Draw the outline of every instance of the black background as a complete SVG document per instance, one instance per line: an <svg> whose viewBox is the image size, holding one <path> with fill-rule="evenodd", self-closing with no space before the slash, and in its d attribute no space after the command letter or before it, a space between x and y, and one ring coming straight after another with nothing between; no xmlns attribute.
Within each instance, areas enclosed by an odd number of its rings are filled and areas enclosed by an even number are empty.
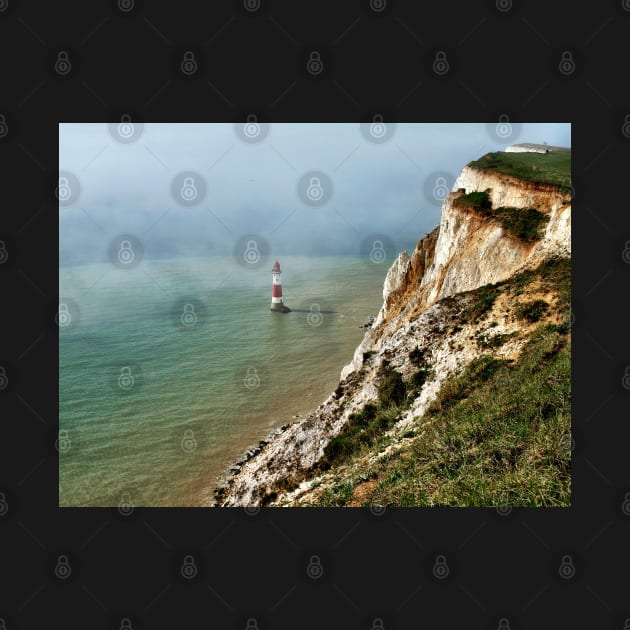
<svg viewBox="0 0 630 630"><path fill-rule="evenodd" d="M0 265L2 338L0 358L9 385L0 391L0 590L0 628L295 628L629 628L630 509L622 510L630 488L628 392L621 384L630 356L627 297L630 267L621 256L630 236L627 190L630 144L621 127L629 111L630 2L444 2L437 4L386 0L384 10L375 13L369 2L262 0L258 11L246 11L242 2L136 1L131 12L120 11L117 2L0 2L0 111L8 128L0 139L1 233L9 258ZM573 280L574 284L573 373L573 503L571 509L514 509L505 516L495 509L305 509L246 511L242 509L72 509L58 509L57 399L58 337L53 318L58 298L58 209L55 197L59 121L115 121L122 111L144 121L237 121L252 112L267 121L364 121L377 110L393 121L493 121L504 111L515 121L573 122ZM185 77L178 68L185 50L194 50L198 66L195 76ZM319 50L325 69L315 78L304 70L311 50ZM446 51L450 70L436 77L431 68L437 50ZM61 50L69 52L72 71L62 78L53 69ZM437 555L444 555L450 570L446 580L436 580L432 569ZM571 51L576 68L568 77L558 70L563 51ZM185 555L193 555L198 573L186 580L180 570ZM71 572L65 580L54 575L60 554L67 556ZM318 579L310 578L306 567L316 554L324 571ZM568 554L576 570L564 580L557 569Z"/></svg>

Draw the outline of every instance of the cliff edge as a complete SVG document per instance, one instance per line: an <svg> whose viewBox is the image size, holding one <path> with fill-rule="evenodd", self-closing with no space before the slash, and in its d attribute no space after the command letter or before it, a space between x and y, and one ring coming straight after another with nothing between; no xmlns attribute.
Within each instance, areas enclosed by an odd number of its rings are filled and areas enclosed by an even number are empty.
<svg viewBox="0 0 630 630"><path fill-rule="evenodd" d="M379 470L389 458L400 456L427 433L427 427L440 422L433 415L444 410L435 406L455 380L473 372L479 361L494 361L495 378L510 379L515 365L532 360L542 336L559 336L554 362L563 348L570 347L570 332L567 323L570 295L571 203L569 187L534 177L507 174L503 155L500 169L485 167L483 159L465 166L442 206L440 225L420 239L411 255L403 251L391 266L384 281L382 306L372 328L367 330L350 363L343 368L338 388L308 416L284 428L237 466L234 476L215 494L215 504L225 506L290 505L320 504L339 484L340 474L354 480L344 502L332 504L357 505L374 503ZM355 481L369 469L372 481ZM389 495L384 502L398 504ZM445 504L458 504L452 497Z"/></svg>

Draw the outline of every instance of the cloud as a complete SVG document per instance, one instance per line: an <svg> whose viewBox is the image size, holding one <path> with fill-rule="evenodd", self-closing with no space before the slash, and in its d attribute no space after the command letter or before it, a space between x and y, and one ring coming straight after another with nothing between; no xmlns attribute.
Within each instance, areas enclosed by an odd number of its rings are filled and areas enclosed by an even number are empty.
<svg viewBox="0 0 630 630"><path fill-rule="evenodd" d="M504 149L490 137L485 124L397 124L393 137L382 145L366 141L358 124L272 124L263 142L250 144L239 138L231 124L145 124L139 138L133 143L119 143L110 133L108 124L60 124L60 169L72 172L81 182L81 196L74 204L60 207L60 263L67 264L106 260L110 239L127 232L142 240L147 257L198 256L231 253L234 243L245 233L260 233L269 241L275 254L312 254L357 253L361 238L369 233L384 233L401 249L411 249L421 235L433 229L439 219L439 209L424 198L423 183L432 172L445 171L456 176L467 162L489 151ZM297 193L297 181L310 170L326 172L333 184L333 194L326 204L315 208L302 202ZM201 204L189 207L177 202L171 192L173 179L183 171L195 171L204 177L208 192ZM518 140L570 146L570 124L524 124Z"/></svg>

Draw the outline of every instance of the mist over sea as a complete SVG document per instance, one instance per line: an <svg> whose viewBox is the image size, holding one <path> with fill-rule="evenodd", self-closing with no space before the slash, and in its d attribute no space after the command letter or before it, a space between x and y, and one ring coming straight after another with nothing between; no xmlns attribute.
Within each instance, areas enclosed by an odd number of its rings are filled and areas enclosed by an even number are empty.
<svg viewBox="0 0 630 630"><path fill-rule="evenodd" d="M282 257L284 302L294 311L288 314L270 313L272 259L267 265L253 269L237 264L232 256L188 259L146 260L132 270L101 263L60 268L60 301L69 303L68 318L60 320L60 450L59 505L64 506L198 506L210 495L218 477L249 447L268 435L271 430L316 407L337 385L341 368L349 362L365 331L358 326L377 313L382 303L382 284L392 259L377 263L363 256Z"/></svg>

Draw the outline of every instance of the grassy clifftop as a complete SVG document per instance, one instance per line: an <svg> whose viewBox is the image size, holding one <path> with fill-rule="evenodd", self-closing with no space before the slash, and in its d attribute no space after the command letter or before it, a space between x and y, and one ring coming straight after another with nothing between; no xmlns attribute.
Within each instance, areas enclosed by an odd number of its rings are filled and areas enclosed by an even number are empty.
<svg viewBox="0 0 630 630"><path fill-rule="evenodd" d="M499 152L489 153L477 160L471 162L467 165L478 170L494 171L500 174L513 177L528 182L552 185L557 187L563 192L571 192L571 149L561 150L557 149L549 154L521 152L523 153L513 153Z"/></svg>

